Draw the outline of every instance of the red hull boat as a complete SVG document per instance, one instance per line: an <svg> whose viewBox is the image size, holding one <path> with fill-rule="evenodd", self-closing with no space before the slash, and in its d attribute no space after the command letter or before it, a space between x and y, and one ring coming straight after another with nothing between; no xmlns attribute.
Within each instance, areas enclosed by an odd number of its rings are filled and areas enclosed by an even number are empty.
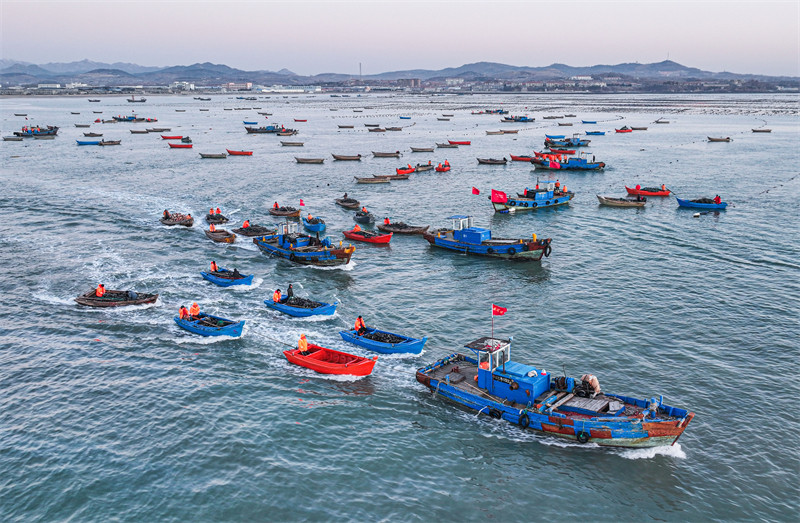
<svg viewBox="0 0 800 523"><path fill-rule="evenodd" d="M351 230L343 231L343 235L348 239L356 241L378 244L388 244L392 237L392 233L384 234L379 234L368 231L361 231L355 232Z"/></svg>
<svg viewBox="0 0 800 523"><path fill-rule="evenodd" d="M183 138L183 136L171 136L161 135L162 139L167 140L179 140Z"/></svg>
<svg viewBox="0 0 800 523"><path fill-rule="evenodd" d="M448 143L451 145L471 145L471 141L456 141L448 140Z"/></svg>
<svg viewBox="0 0 800 523"><path fill-rule="evenodd" d="M534 157L526 156L520 156L510 155L511 159L511 161L515 161L530 162L533 158Z"/></svg>
<svg viewBox="0 0 800 523"><path fill-rule="evenodd" d="M446 172L450 170L451 168L452 167L448 165L446 166L439 166L435 167L435 171L438 172Z"/></svg>
<svg viewBox="0 0 800 523"><path fill-rule="evenodd" d="M416 168L396 168L396 174L398 175L402 175L414 173L416 170Z"/></svg>
<svg viewBox="0 0 800 523"><path fill-rule="evenodd" d="M283 352L289 362L315 371L319 373L328 374L362 376L370 375L377 360L377 356L370 359L326 348L308 343L308 355L302 355L298 349Z"/></svg>
<svg viewBox="0 0 800 523"><path fill-rule="evenodd" d="M307 122L307 119L294 119L294 122Z"/></svg>
<svg viewBox="0 0 800 523"><path fill-rule="evenodd" d="M549 148L549 152L555 154L567 154L571 155L576 154L576 150L558 149Z"/></svg>
<svg viewBox="0 0 800 523"><path fill-rule="evenodd" d="M615 129L615 132L618 133L631 133L632 131L632 129Z"/></svg>
<svg viewBox="0 0 800 523"><path fill-rule="evenodd" d="M670 196L671 192L669 189L661 190L662 189L653 190L654 188L644 188L638 189L625 186L626 191L630 195L655 196L661 196L665 197Z"/></svg>
<svg viewBox="0 0 800 523"><path fill-rule="evenodd" d="M230 150L226 149L226 150L229 155L242 156L252 156L253 152L254 151L238 151Z"/></svg>
<svg viewBox="0 0 800 523"><path fill-rule="evenodd" d="M168 144L170 148L192 148L193 144L175 143L170 143Z"/></svg>

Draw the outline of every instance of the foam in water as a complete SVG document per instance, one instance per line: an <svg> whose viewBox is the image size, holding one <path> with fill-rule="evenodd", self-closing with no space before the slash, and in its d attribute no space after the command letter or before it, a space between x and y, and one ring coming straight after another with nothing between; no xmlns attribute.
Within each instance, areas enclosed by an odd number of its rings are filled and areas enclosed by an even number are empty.
<svg viewBox="0 0 800 523"><path fill-rule="evenodd" d="M680 459L686 459L686 454L682 449L681 445L676 442L673 446L664 446L636 449L625 449L620 451L620 455L624 458L629 459L651 459L657 456L665 456Z"/></svg>

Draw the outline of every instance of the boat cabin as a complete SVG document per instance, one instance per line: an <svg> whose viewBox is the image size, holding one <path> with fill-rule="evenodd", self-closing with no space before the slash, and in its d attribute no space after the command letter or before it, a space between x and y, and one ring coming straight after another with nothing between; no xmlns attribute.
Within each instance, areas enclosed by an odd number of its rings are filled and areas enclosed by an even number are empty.
<svg viewBox="0 0 800 523"><path fill-rule="evenodd" d="M447 218L453 220L453 239L459 242L478 245L491 239L491 230L474 226L474 218L470 216L460 215L456 215Z"/></svg>
<svg viewBox="0 0 800 523"><path fill-rule="evenodd" d="M550 390L550 374L543 369L538 369L533 366L511 361L510 357L511 339L500 339L488 337L482 337L464 346L476 354L478 364L478 387L485 390L491 394L523 405L532 404L536 398L544 394Z"/></svg>
<svg viewBox="0 0 800 523"><path fill-rule="evenodd" d="M555 190L555 181L537 181L538 188L531 189L526 187L523 197L536 200L551 200L554 198Z"/></svg>

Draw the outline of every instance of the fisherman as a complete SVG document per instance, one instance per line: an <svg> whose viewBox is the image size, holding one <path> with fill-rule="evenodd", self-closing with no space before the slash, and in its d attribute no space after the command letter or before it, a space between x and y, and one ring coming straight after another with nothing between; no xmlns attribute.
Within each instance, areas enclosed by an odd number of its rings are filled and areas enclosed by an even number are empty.
<svg viewBox="0 0 800 523"><path fill-rule="evenodd" d="M277 200L273 205L273 209L277 210L279 207Z"/></svg>
<svg viewBox="0 0 800 523"><path fill-rule="evenodd" d="M349 199L348 198L348 194L346 193L344 193L343 198L345 200Z"/></svg>
<svg viewBox="0 0 800 523"><path fill-rule="evenodd" d="M212 260L210 267L211 272L218 272L219 270L218 266L215 261Z"/></svg>
<svg viewBox="0 0 800 523"><path fill-rule="evenodd" d="M189 310L189 315L194 319L198 319L200 314L200 308L197 302L193 302Z"/></svg>
<svg viewBox="0 0 800 523"><path fill-rule="evenodd" d="M581 376L582 382L592 388L595 392L590 396L593 398L602 392L600 387L599 380L593 375L589 374L585 374Z"/></svg>
<svg viewBox="0 0 800 523"><path fill-rule="evenodd" d="M354 229L353 227L352 232L360 232L362 230L359 224L355 224Z"/></svg>
<svg viewBox="0 0 800 523"><path fill-rule="evenodd" d="M364 214L368 214L368 212L365 206L362 206L361 211Z"/></svg>
<svg viewBox="0 0 800 523"><path fill-rule="evenodd" d="M555 188L557 191L560 187L560 184L559 180L556 180L555 184Z"/></svg>
<svg viewBox="0 0 800 523"><path fill-rule="evenodd" d="M383 223L385 225L390 225L391 222L390 221L388 217L385 217Z"/></svg>
<svg viewBox="0 0 800 523"><path fill-rule="evenodd" d="M190 314L189 313L188 309L183 305L179 308L179 319L184 320L189 319Z"/></svg>
<svg viewBox="0 0 800 523"><path fill-rule="evenodd" d="M232 275L234 279L241 279L242 277L238 270L238 268L234 268Z"/></svg>
<svg viewBox="0 0 800 523"><path fill-rule="evenodd" d="M250 227L250 223L249 220L245 220L243 223L242 228L246 228Z"/></svg>
<svg viewBox="0 0 800 523"><path fill-rule="evenodd" d="M215 213L216 211L216 215L221 215L221 212L219 207L217 207Z"/></svg>
<svg viewBox="0 0 800 523"><path fill-rule="evenodd" d="M665 191L667 190L665 184L662 184L661 188L664 192Z"/></svg>
<svg viewBox="0 0 800 523"><path fill-rule="evenodd" d="M163 215L164 219L169 219L170 217L169 211L165 209L163 213Z"/></svg>
<svg viewBox="0 0 800 523"><path fill-rule="evenodd" d="M310 221L314 218L313 217L309 212L307 216L307 221L312 222Z"/></svg>
<svg viewBox="0 0 800 523"><path fill-rule="evenodd" d="M212 217L215 213L213 208L212 207L209 211L209 215L212 215Z"/></svg>
<svg viewBox="0 0 800 523"><path fill-rule="evenodd" d="M293 287L291 283L290 283L287 290L287 301L292 298L293 298L294 294L293 291Z"/></svg>
<svg viewBox="0 0 800 523"><path fill-rule="evenodd" d="M304 356L306 356L309 354L308 347L307 339L305 334L301 334L300 338L298 342L298 349L300 354Z"/></svg>
<svg viewBox="0 0 800 523"><path fill-rule="evenodd" d="M212 232L216 232L216 229L214 223L210 224L209 231Z"/></svg>
<svg viewBox="0 0 800 523"><path fill-rule="evenodd" d="M106 291L104 286L102 283L97 286L95 293L96 297L103 297Z"/></svg>
<svg viewBox="0 0 800 523"><path fill-rule="evenodd" d="M355 322L354 329L358 335L362 335L367 331L366 326L362 316L359 315L356 321Z"/></svg>
<svg viewBox="0 0 800 523"><path fill-rule="evenodd" d="M721 204L721 197L718 195L716 195L713 200L714 203L717 204Z"/></svg>
<svg viewBox="0 0 800 523"><path fill-rule="evenodd" d="M445 166L450 166L449 161L446 159L444 163Z"/></svg>
<svg viewBox="0 0 800 523"><path fill-rule="evenodd" d="M280 289L275 289L277 290L273 293L273 297L272 298L274 303L280 303L282 298L282 295Z"/></svg>

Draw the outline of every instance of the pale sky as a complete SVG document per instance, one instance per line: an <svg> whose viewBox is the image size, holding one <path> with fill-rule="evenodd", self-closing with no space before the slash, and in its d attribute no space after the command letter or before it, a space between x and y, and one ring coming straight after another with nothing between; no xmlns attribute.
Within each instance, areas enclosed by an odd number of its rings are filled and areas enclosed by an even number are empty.
<svg viewBox="0 0 800 523"><path fill-rule="evenodd" d="M472 1L468 0L388 1L203 1L199 0L163 1L74 1L0 0L0 57L42 64L86 59L103 62L128 62L148 66L188 65L208 61L246 70L277 70L286 68L303 75L331 72L357 75L360 61L364 75L406 69L438 69L482 61L534 67L560 63L577 66L631 62L650 63L670 59L686 66L714 72L800 76L800 0L731 1L673 1L643 0L621 1Z"/></svg>

